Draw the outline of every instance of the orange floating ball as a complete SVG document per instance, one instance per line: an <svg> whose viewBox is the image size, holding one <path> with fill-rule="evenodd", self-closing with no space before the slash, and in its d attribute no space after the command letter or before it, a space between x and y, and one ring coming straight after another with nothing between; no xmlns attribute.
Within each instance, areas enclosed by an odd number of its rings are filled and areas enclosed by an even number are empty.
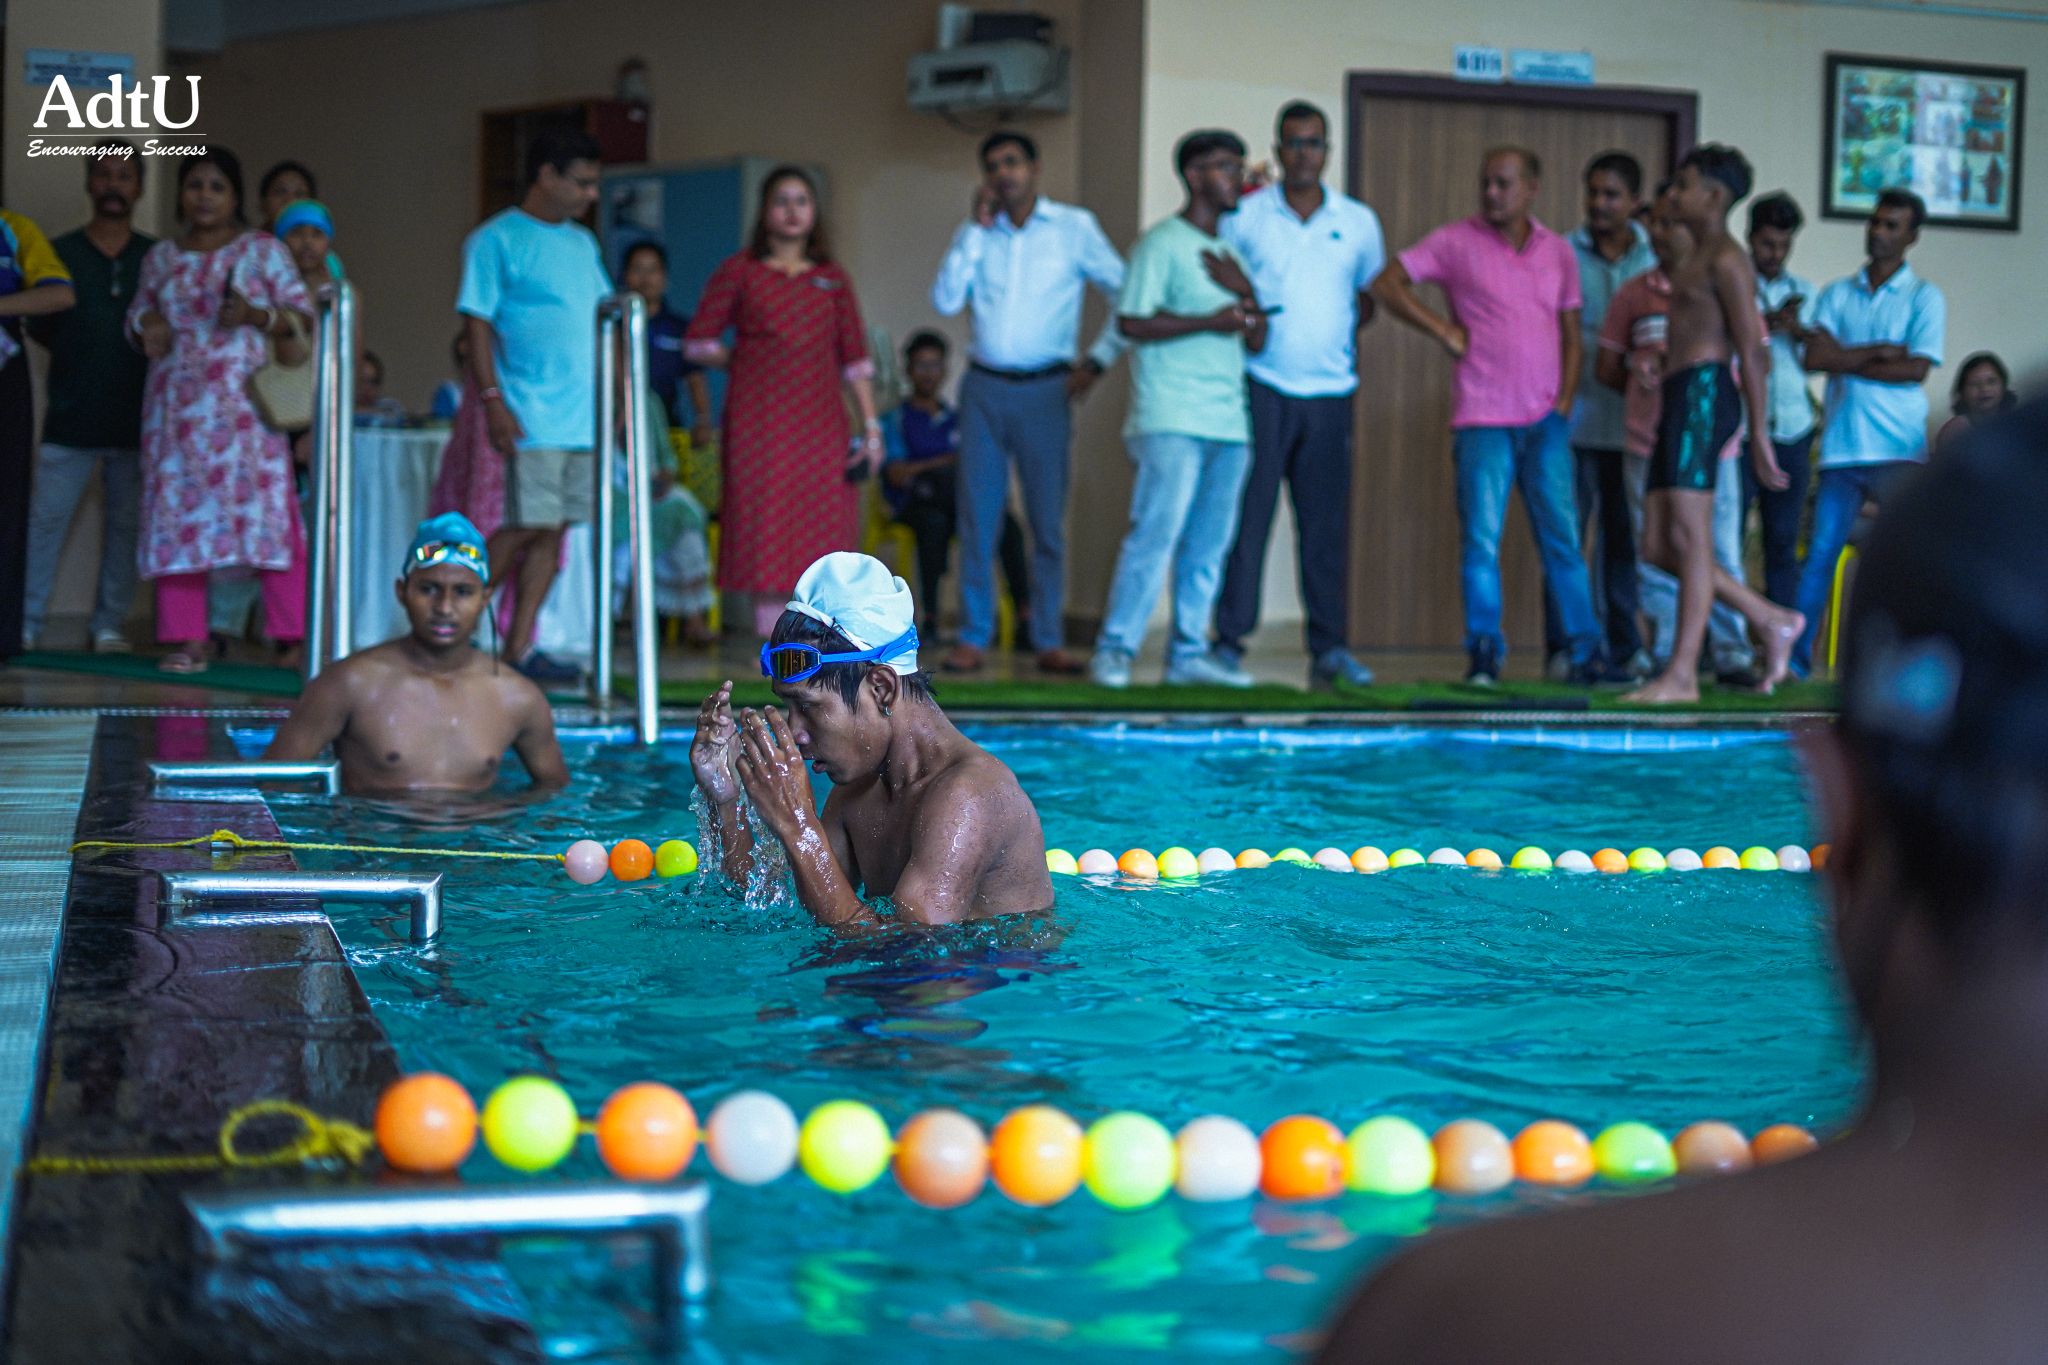
<svg viewBox="0 0 2048 1365"><path fill-rule="evenodd" d="M1702 855L1702 866L1707 869L1739 869L1741 865L1740 855L1734 849L1724 846L1715 846Z"/></svg>
<svg viewBox="0 0 2048 1365"><path fill-rule="evenodd" d="M1811 869L1817 872L1825 868L1831 847L1828 843L1821 843L1814 846L1810 851Z"/></svg>
<svg viewBox="0 0 2048 1365"><path fill-rule="evenodd" d="M973 1200L986 1184L990 1159L988 1142L979 1126L966 1116L947 1108L919 1112L897 1134L894 1169L898 1182L912 1200L931 1209L956 1208Z"/></svg>
<svg viewBox="0 0 2048 1365"><path fill-rule="evenodd" d="M1032 1105L1011 1112L995 1128L988 1149L990 1171L998 1188L1015 1202L1034 1207L1056 1204L1074 1192L1083 1177L1082 1129L1072 1118L1049 1106Z"/></svg>
<svg viewBox="0 0 2048 1365"><path fill-rule="evenodd" d="M653 850L642 840L629 838L621 841L612 848L609 857L609 866L614 877L621 881L634 881L644 879L652 872L654 864Z"/></svg>
<svg viewBox="0 0 2048 1365"><path fill-rule="evenodd" d="M1494 850L1479 848L1468 853L1465 860L1468 867L1486 869L1500 869L1503 865L1500 857Z"/></svg>
<svg viewBox="0 0 2048 1365"><path fill-rule="evenodd" d="M1154 855L1144 849L1133 849L1125 852L1118 860L1118 868L1127 878L1153 880L1160 876L1158 863Z"/></svg>
<svg viewBox="0 0 2048 1365"><path fill-rule="evenodd" d="M1806 1155L1818 1149L1818 1141L1810 1132L1794 1124L1776 1124L1760 1130L1751 1141L1751 1150L1758 1164L1768 1165Z"/></svg>
<svg viewBox="0 0 2048 1365"><path fill-rule="evenodd" d="M440 1174L453 1171L472 1152L477 1134L477 1110L469 1094L454 1080L438 1073L417 1073L403 1078L385 1091L378 1104L374 1122L375 1136L385 1159L393 1168L417 1173Z"/></svg>
<svg viewBox="0 0 2048 1365"><path fill-rule="evenodd" d="M659 1182L672 1179L687 1166L698 1144L699 1126L692 1107L684 1096L664 1084L645 1082L626 1086L613 1093L601 1109L595 1127L598 1153L609 1170L621 1180Z"/></svg>
<svg viewBox="0 0 2048 1365"><path fill-rule="evenodd" d="M1573 1125L1558 1120L1541 1120L1528 1125L1513 1141L1516 1175L1528 1182L1560 1187L1575 1187L1589 1181L1595 1170L1590 1142L1584 1133Z"/></svg>
<svg viewBox="0 0 2048 1365"><path fill-rule="evenodd" d="M1672 1147L1679 1174L1687 1176L1738 1172L1750 1168L1754 1163L1749 1141L1732 1125L1718 1121L1701 1121L1688 1126L1673 1138Z"/></svg>
<svg viewBox="0 0 2048 1365"><path fill-rule="evenodd" d="M1509 1140L1497 1127L1479 1120L1463 1119L1451 1122L1438 1131L1433 1140L1437 1161L1435 1187L1446 1194L1477 1195L1495 1192L1511 1183L1515 1174L1515 1155Z"/></svg>
<svg viewBox="0 0 2048 1365"><path fill-rule="evenodd" d="M1270 1198L1286 1200L1316 1200L1332 1198L1343 1192L1345 1177L1345 1136L1333 1125L1319 1117L1296 1115L1277 1120L1260 1138L1262 1165L1260 1188Z"/></svg>
<svg viewBox="0 0 2048 1365"><path fill-rule="evenodd" d="M1618 849L1603 848L1592 855L1592 862L1596 870L1602 873L1623 873L1629 870L1628 856Z"/></svg>

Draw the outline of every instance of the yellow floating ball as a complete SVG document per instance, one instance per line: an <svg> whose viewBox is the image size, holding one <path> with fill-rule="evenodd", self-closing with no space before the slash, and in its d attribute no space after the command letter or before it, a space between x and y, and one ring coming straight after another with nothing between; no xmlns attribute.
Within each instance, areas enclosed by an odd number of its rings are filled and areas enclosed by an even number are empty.
<svg viewBox="0 0 2048 1365"><path fill-rule="evenodd" d="M1351 864L1356 871L1363 873L1372 873L1386 870L1389 866L1389 856L1379 848L1372 846L1363 846L1353 851L1350 859Z"/></svg>
<svg viewBox="0 0 2048 1365"><path fill-rule="evenodd" d="M1294 847L1288 847L1273 855L1273 861L1286 863L1306 867L1315 867L1314 859L1304 850Z"/></svg>
<svg viewBox="0 0 2048 1365"><path fill-rule="evenodd" d="M1637 1183L1670 1178L1677 1170L1676 1159L1672 1146L1657 1129L1639 1122L1621 1122L1604 1129L1593 1141L1592 1152L1595 1169L1602 1178L1615 1183Z"/></svg>
<svg viewBox="0 0 2048 1365"><path fill-rule="evenodd" d="M1436 1177L1436 1155L1429 1136L1407 1119L1384 1114L1361 1123L1346 1140L1346 1184L1353 1191L1397 1197L1412 1195L1429 1189Z"/></svg>
<svg viewBox="0 0 2048 1365"><path fill-rule="evenodd" d="M1481 848L1470 851L1466 856L1465 862L1468 867L1484 869L1501 869L1502 861L1497 853L1489 849Z"/></svg>
<svg viewBox="0 0 2048 1365"><path fill-rule="evenodd" d="M1634 849L1628 856L1628 865L1633 870L1645 872L1666 870L1667 862L1663 854L1655 849L1647 847Z"/></svg>
<svg viewBox="0 0 2048 1365"><path fill-rule="evenodd" d="M1046 863L1048 871L1053 874L1070 875L1078 874L1080 869L1075 856L1063 849L1048 849L1046 853Z"/></svg>
<svg viewBox="0 0 2048 1365"><path fill-rule="evenodd" d="M1511 859L1510 866L1516 870L1550 870L1553 866L1553 861L1548 852L1538 847L1530 846L1518 850Z"/></svg>
<svg viewBox="0 0 2048 1365"><path fill-rule="evenodd" d="M804 1172L818 1185L835 1193L848 1194L869 1186L888 1168L894 1147L886 1123L872 1107L854 1100L834 1100L818 1106L805 1118L798 1135L798 1160Z"/></svg>
<svg viewBox="0 0 2048 1365"><path fill-rule="evenodd" d="M1732 869L1741 867L1740 856L1731 848L1724 846L1716 846L1709 849L1702 856L1702 866L1707 869Z"/></svg>
<svg viewBox="0 0 2048 1365"><path fill-rule="evenodd" d="M528 1075L510 1078L495 1089L487 1101L480 1120L485 1141L492 1154L507 1167L529 1173L546 1170L560 1163L573 1150L579 1131L579 1119L573 1102L559 1083L545 1077Z"/></svg>
<svg viewBox="0 0 2048 1365"><path fill-rule="evenodd" d="M1425 864L1426 860L1420 852L1411 848L1400 848L1388 855L1388 867L1394 869Z"/></svg>
<svg viewBox="0 0 2048 1365"><path fill-rule="evenodd" d="M1753 846L1743 851L1740 857L1740 867L1745 870L1775 871L1780 869L1780 861L1775 851L1761 846Z"/></svg>
<svg viewBox="0 0 2048 1365"><path fill-rule="evenodd" d="M1269 867L1273 859L1262 850L1253 848L1244 850L1237 855L1235 865L1241 869L1253 869Z"/></svg>
<svg viewBox="0 0 2048 1365"><path fill-rule="evenodd" d="M1197 856L1186 847L1176 846L1162 851L1157 857L1157 870L1160 877L1170 879L1190 879L1197 876L1200 870Z"/></svg>
<svg viewBox="0 0 2048 1365"><path fill-rule="evenodd" d="M1116 1209L1138 1209L1157 1202L1176 1182L1177 1158L1174 1136L1154 1119L1142 1114L1121 1111L1098 1120L1087 1129L1083 1137L1082 1158L1083 1179L1090 1192L1102 1203Z"/></svg>
<svg viewBox="0 0 2048 1365"><path fill-rule="evenodd" d="M693 874L699 868L699 856L693 845L687 841L679 839L670 839L663 842L654 850L654 868L657 875L665 879Z"/></svg>

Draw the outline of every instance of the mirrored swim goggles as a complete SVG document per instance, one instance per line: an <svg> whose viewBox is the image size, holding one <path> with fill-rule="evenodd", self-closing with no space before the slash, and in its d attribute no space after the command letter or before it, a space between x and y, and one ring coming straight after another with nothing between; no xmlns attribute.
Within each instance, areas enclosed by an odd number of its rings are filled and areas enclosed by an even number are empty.
<svg viewBox="0 0 2048 1365"><path fill-rule="evenodd" d="M452 561L477 573L480 578L488 578L486 550L476 544L444 541L430 541L414 547L410 550L405 572L407 576L416 571Z"/></svg>
<svg viewBox="0 0 2048 1365"><path fill-rule="evenodd" d="M779 645L762 644L760 658L762 675L777 683L794 683L810 678L828 664L882 662L917 649L919 642L916 630L913 626L891 641L874 649L826 654L811 644L791 643Z"/></svg>

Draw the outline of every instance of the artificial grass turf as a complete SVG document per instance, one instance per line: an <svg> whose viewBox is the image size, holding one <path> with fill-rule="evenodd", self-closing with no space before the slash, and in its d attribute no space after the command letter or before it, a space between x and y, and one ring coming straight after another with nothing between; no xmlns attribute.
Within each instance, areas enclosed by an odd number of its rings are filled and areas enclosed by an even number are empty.
<svg viewBox="0 0 2048 1365"><path fill-rule="evenodd" d="M1417 714L1525 710L1697 715L1830 711L1837 703L1833 684L1809 682L1788 685L1769 698L1706 687L1698 706L1636 708L1621 702L1622 689L1585 689L1543 682L1511 682L1487 689L1451 682L1432 682L1310 692L1281 684L1245 688L1145 685L1116 690L1069 680L941 678L935 684L943 705L980 711L1262 713L1411 711ZM297 671L269 665L219 661L197 676L160 673L154 656L35 652L13 658L9 667L45 669L288 698L298 695L301 684ZM663 682L659 696L664 705L693 711L716 684L707 681ZM745 707L771 704L775 699L764 679L736 679L734 700ZM551 691L551 700L572 704L583 699L579 691ZM618 695L630 696L631 677L619 676Z"/></svg>

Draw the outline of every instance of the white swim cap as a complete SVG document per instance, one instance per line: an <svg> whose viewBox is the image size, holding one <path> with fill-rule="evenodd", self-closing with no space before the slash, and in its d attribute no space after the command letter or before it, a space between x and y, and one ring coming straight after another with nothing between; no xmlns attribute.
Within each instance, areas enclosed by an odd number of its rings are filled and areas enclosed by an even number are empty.
<svg viewBox="0 0 2048 1365"><path fill-rule="evenodd" d="M869 650L887 646L914 627L914 600L908 584L874 556L851 552L833 552L820 557L803 573L785 609L810 617L843 635L856 649ZM919 671L915 648L881 661L901 675Z"/></svg>

